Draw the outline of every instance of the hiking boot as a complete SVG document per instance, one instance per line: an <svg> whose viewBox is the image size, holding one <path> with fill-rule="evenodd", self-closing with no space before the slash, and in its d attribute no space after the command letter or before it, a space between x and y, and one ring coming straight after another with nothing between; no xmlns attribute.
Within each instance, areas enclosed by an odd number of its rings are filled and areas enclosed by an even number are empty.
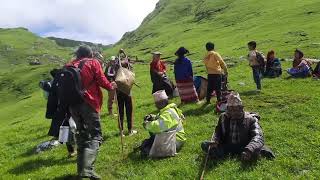
<svg viewBox="0 0 320 180"><path fill-rule="evenodd" d="M101 176L97 175L99 174L94 173L90 176L80 176L79 179L87 178L91 180L101 180Z"/></svg>
<svg viewBox="0 0 320 180"><path fill-rule="evenodd" d="M132 136L138 133L136 130L132 130L129 132L129 136Z"/></svg>
<svg viewBox="0 0 320 180"><path fill-rule="evenodd" d="M90 148L85 148L78 151L77 164L77 169L79 177L83 178L96 179L101 179L101 178L94 170L94 165L98 152L99 142L97 141L95 142L90 142L92 143L92 147Z"/></svg>

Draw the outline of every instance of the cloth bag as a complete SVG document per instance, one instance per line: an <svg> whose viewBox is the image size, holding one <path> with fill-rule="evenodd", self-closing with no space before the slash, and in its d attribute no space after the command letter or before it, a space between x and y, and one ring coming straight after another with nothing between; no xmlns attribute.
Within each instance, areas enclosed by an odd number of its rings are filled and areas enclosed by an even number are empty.
<svg viewBox="0 0 320 180"><path fill-rule="evenodd" d="M120 68L119 68L116 76L115 81L118 87L118 90L124 93L125 94L129 95L135 80L135 74L133 72L126 68L124 68L120 66Z"/></svg>
<svg viewBox="0 0 320 180"><path fill-rule="evenodd" d="M176 130L174 130L172 131L164 132L160 134L157 134L155 137L153 144L149 153L149 157L153 158L157 158L172 157L176 155Z"/></svg>

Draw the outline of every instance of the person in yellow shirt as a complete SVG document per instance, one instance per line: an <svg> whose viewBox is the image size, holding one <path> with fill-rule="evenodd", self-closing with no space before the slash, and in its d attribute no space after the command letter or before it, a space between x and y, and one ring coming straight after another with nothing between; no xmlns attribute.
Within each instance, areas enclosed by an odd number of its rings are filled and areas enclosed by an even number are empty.
<svg viewBox="0 0 320 180"><path fill-rule="evenodd" d="M210 102L211 96L214 90L216 93L218 103L220 100L221 102L221 92L222 76L224 75L228 76L228 70L226 64L223 59L219 53L215 51L215 47L214 43L210 42L206 43L207 54L203 61L206 67L208 75L208 81L207 92L206 103L209 104Z"/></svg>

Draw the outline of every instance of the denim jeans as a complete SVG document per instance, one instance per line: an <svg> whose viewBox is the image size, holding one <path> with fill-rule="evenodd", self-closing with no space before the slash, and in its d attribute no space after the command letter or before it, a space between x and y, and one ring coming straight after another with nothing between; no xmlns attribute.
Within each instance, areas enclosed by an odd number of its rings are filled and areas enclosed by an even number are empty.
<svg viewBox="0 0 320 180"><path fill-rule="evenodd" d="M252 69L254 81L256 83L257 89L261 90L261 80L262 76L261 71L259 66L255 66L253 67L252 68Z"/></svg>

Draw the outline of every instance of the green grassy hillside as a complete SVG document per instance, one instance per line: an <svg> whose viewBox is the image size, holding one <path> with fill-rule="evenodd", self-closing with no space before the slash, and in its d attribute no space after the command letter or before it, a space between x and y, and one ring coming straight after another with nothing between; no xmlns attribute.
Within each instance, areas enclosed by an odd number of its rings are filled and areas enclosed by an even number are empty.
<svg viewBox="0 0 320 180"><path fill-rule="evenodd" d="M181 46L187 47L193 54L190 58L197 59L201 59L205 52L204 45L207 41L211 41L215 42L217 49L223 56L236 57L246 55L248 41L255 40L259 43L258 48L266 53L268 50L273 49L281 56L285 58L291 57L295 48L299 48L306 52L306 56L311 57L320 57L319 49L320 47L320 25L318 22L320 18L320 10L319 12L320 1L316 0L310 0L306 1L298 0L281 0L283 1L274 0L264 1L254 0L160 0L155 10L148 16L137 30L132 32L126 33L121 40L113 48L108 50L107 54L114 54L121 47L127 49L130 54L138 56L141 59L150 60L149 53L155 50L159 50L163 52L165 57L174 58L174 53L177 48Z"/></svg>
<svg viewBox="0 0 320 180"><path fill-rule="evenodd" d="M273 161L262 159L250 166L243 166L237 158L228 158L222 161L210 162L206 175L207 179L320 179L320 165L318 159L320 150L319 145L319 137L320 123L318 107L320 91L318 87L320 81L314 81L310 79L286 79L287 75L277 79L267 79L263 80L264 91L260 94L256 94L251 91L255 87L252 79L250 70L246 62L241 62L237 67L230 69L230 87L239 91L241 95L247 110L258 112L262 115L261 124L264 130L266 144L273 149L278 157ZM136 136L124 138L125 144L124 152L122 156L117 126L117 119L106 115L106 104L102 113L103 135L105 140L100 151L96 166L99 173L106 179L198 179L204 156L200 148L200 142L210 138L218 117L214 112L214 105L204 108L196 104L186 105L181 107L187 119L185 125L188 141L177 157L158 160L147 160L139 158L139 153L133 151L148 134L142 127L143 117L147 114L156 111L151 94L151 86L147 65L136 65L135 70L137 77L137 83L143 85L141 89L134 87L133 91L135 112L135 127L139 132ZM0 103L0 155L0 173L2 179L63 179L69 175L76 175L76 164L75 159L67 159L66 146L61 146L56 149L39 154L34 154L34 147L44 141L51 139L46 135L51 121L44 120L45 102L39 89L30 94L28 98L23 98L14 103ZM203 65L194 69L198 75L203 75ZM39 67L36 71L46 71L45 67ZM285 63L284 68L290 67L290 63ZM179 99L175 98L172 102L179 103ZM33 83L32 87L36 88L37 84ZM172 77L172 69L168 72Z"/></svg>
<svg viewBox="0 0 320 180"><path fill-rule="evenodd" d="M0 29L0 69L3 70L17 67L14 65L25 65L32 61L37 60L44 64L61 62L65 61L71 51L72 50L64 48L58 46L54 41L44 38L42 38L30 32L26 29L22 28L6 29Z"/></svg>

